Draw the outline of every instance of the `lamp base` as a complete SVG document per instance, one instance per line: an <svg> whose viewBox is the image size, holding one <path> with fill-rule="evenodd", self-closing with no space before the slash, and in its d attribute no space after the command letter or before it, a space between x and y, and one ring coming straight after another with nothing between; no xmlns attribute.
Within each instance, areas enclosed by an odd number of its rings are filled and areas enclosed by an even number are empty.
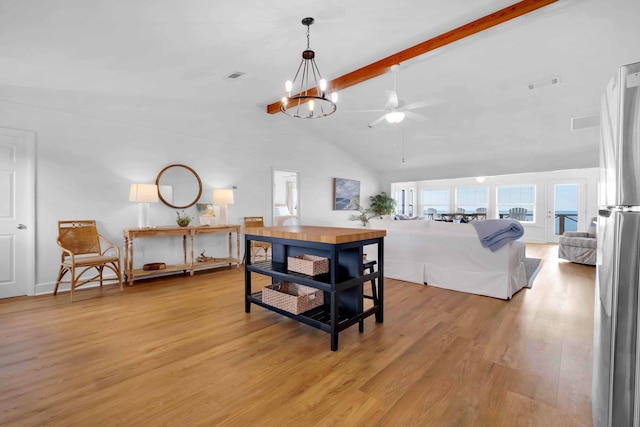
<svg viewBox="0 0 640 427"><path fill-rule="evenodd" d="M138 218L138 227L141 228L145 228L149 227L148 213L149 203L141 202L143 203L139 203Z"/></svg>
<svg viewBox="0 0 640 427"><path fill-rule="evenodd" d="M227 225L227 205L220 205L220 216L219 225Z"/></svg>

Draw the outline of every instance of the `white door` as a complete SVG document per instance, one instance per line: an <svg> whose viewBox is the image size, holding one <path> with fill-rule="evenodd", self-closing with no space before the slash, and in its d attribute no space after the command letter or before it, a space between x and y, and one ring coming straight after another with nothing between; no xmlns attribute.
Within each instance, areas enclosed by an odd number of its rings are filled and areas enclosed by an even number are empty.
<svg viewBox="0 0 640 427"><path fill-rule="evenodd" d="M584 221L587 221L586 214L586 197L585 190L586 184L584 179L576 179L574 180L558 180L548 181L547 186L547 219L546 223L547 237L547 242L558 243L560 234L561 235L566 231L576 231Z"/></svg>
<svg viewBox="0 0 640 427"><path fill-rule="evenodd" d="M0 298L5 298L35 293L35 134L31 132L10 129L0 128Z"/></svg>

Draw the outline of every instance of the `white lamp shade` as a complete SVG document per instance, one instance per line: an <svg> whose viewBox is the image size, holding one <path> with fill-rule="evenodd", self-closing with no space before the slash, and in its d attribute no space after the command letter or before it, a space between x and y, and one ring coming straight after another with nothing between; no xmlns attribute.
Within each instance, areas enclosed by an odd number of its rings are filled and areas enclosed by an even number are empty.
<svg viewBox="0 0 640 427"><path fill-rule="evenodd" d="M130 187L129 201L132 202L142 202L140 203L158 202L158 190L156 185L150 184L141 184L133 183Z"/></svg>
<svg viewBox="0 0 640 427"><path fill-rule="evenodd" d="M232 189L213 189L213 204L224 205L230 205L234 204L234 195Z"/></svg>

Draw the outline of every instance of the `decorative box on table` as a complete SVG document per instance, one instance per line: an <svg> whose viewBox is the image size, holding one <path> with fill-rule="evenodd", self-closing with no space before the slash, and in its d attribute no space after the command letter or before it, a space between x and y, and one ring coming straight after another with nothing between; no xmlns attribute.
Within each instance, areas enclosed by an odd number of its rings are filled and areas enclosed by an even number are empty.
<svg viewBox="0 0 640 427"><path fill-rule="evenodd" d="M324 303L324 292L318 289L289 282L281 282L263 288L262 293L262 302L294 314L299 314L320 306Z"/></svg>

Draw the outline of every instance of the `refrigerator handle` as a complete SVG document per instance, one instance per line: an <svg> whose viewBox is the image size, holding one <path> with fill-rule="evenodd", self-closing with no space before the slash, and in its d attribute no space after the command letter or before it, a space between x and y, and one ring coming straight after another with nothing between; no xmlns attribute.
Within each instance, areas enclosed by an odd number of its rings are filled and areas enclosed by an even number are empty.
<svg viewBox="0 0 640 427"><path fill-rule="evenodd" d="M607 209L599 209L598 211L598 215L607 218L611 216L612 211Z"/></svg>

